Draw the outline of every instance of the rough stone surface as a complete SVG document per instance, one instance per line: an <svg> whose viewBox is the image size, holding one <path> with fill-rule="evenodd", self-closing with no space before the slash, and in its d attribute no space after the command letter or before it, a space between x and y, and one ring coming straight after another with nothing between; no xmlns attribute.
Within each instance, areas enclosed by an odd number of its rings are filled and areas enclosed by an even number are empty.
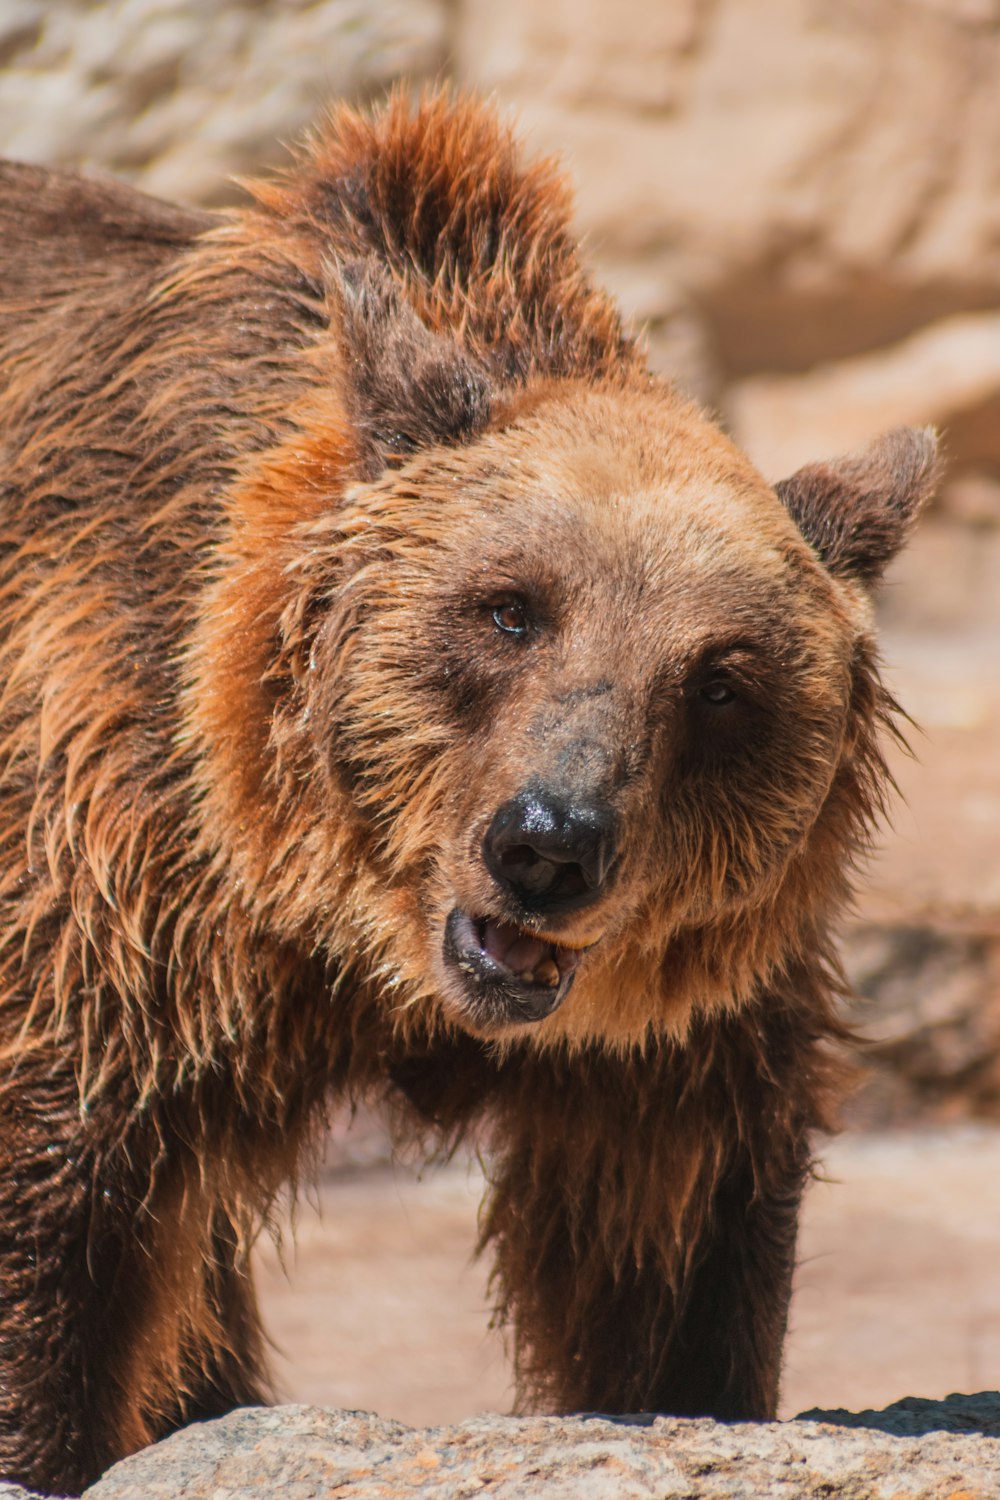
<svg viewBox="0 0 1000 1500"><path fill-rule="evenodd" d="M229 196L225 176L282 159L282 148L331 97L370 98L401 74L420 81L443 75L490 91L520 118L536 147L564 154L578 185L580 223L601 271L632 315L648 326L653 360L730 416L766 469L799 448L830 453L886 415L941 422L955 471L1000 466L1000 415L993 328L1000 297L1000 104L1000 0L671 0L582 0L213 0L109 0L87 5L45 0L5 0L0 9L0 152L33 160L111 168L158 194L207 202ZM820 368L800 387L781 379Z"/></svg>
<svg viewBox="0 0 1000 1500"><path fill-rule="evenodd" d="M1000 1118L1000 938L984 932L960 932L927 923L920 925L859 924L845 937L844 958L858 997L853 1015L866 1037L860 1053L867 1070L862 1090L848 1108L852 1122L870 1127L920 1118L948 1119L967 1114L981 1118Z"/></svg>
<svg viewBox="0 0 1000 1500"><path fill-rule="evenodd" d="M734 435L755 459L767 477L776 481L823 453L854 451L894 426L935 424L952 429L957 421L964 423L963 460L987 463L998 455L996 434L1000 426L1000 312L959 315L928 326L894 346L793 374L757 375L736 383L727 395L727 410ZM973 412L982 431L978 438L971 423Z"/></svg>
<svg viewBox="0 0 1000 1500"><path fill-rule="evenodd" d="M1000 1438L1000 1392L989 1391L970 1394L954 1394L942 1401L913 1397L906 1397L879 1411L869 1410L854 1412L843 1410L830 1411L810 1410L799 1414L798 1421L812 1421L855 1429L871 1429L899 1437L913 1437L937 1432L974 1433Z"/></svg>
<svg viewBox="0 0 1000 1500"><path fill-rule="evenodd" d="M0 154L19 159L110 170L156 194L189 202L232 198L226 177L285 159L282 143L294 138L330 100L343 95L363 99L379 92L402 73L419 79L437 72L444 60L446 6L441 0L212 0L109 0L85 5L66 0L2 0L0 18Z"/></svg>
<svg viewBox="0 0 1000 1500"><path fill-rule="evenodd" d="M727 386L744 375L798 371L880 350L891 351L903 338L958 314L995 309L1000 291L997 174L1000 120L995 84L1000 56L1000 9L994 0L889 0L844 4L812 0L719 0L654 7L637 0L610 7L594 3L464 0L456 7L456 52L460 72L516 104L542 144L567 152L579 178L581 219L604 260L630 285L650 284L681 288L701 319L705 344L713 351L723 409L729 409ZM940 404L924 389L933 417L959 429L952 350L940 348L948 363ZM983 425L991 463L1000 457L996 423ZM980 456L962 441L951 446L957 463ZM961 394L962 410L978 411L976 391ZM658 320L647 291L635 309ZM914 384L902 406L920 400Z"/></svg>
<svg viewBox="0 0 1000 1500"><path fill-rule="evenodd" d="M986 144L1000 127L993 86L1000 11L992 4L978 17L912 0L860 5L823 5L811 0L764 0L750 9L736 0L672 7L659 25L673 35L651 38L652 9L639 0L618 9L562 3L542 8L524 0L497 7L484 0L468 0L460 7L463 69L525 102L545 134L581 141L581 160L593 165L580 184L585 218L620 239L647 244L657 232L673 243L690 282L714 291L733 284L734 273L768 275L766 305L745 308L732 353L746 367L809 359L821 324L814 319L772 327L770 313L790 295L832 316L831 291L867 293L928 286L932 278L954 286L958 264L996 289L994 172ZM883 342L894 330L889 307L862 333L863 308L855 302L848 327L825 325L828 346ZM608 68L609 51L622 66Z"/></svg>
<svg viewBox="0 0 1000 1500"><path fill-rule="evenodd" d="M747 1500L847 1496L854 1500L984 1500L997 1494L1000 1477L1000 1395L991 1393L930 1403L908 1399L882 1413L809 1413L810 1419L781 1424L723 1426L712 1422L659 1418L649 1426L590 1419L481 1417L452 1428L415 1430L365 1414L296 1407L245 1411L187 1430L119 1464L86 1493L89 1500L255 1500L280 1494L286 1500L344 1500L351 1496L383 1500L452 1500L480 1494L503 1500L535 1494L568 1500Z"/></svg>
<svg viewBox="0 0 1000 1500"><path fill-rule="evenodd" d="M893 568L881 602L881 641L887 682L915 722L906 728L912 751L892 750L891 767L899 787L891 820L867 869L845 945L848 972L861 1000L852 1015L867 1037L868 1081L855 1102L852 1119L870 1126L923 1118L1000 1117L1000 696L1000 530L987 519L964 522L945 515L926 518ZM978 486L980 507L986 507L992 487Z"/></svg>

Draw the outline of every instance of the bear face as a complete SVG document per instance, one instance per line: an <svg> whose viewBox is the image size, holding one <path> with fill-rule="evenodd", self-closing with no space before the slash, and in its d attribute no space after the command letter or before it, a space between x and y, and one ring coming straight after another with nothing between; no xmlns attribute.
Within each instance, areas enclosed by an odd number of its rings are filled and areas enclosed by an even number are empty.
<svg viewBox="0 0 1000 1500"><path fill-rule="evenodd" d="M501 1039L530 1035L534 1045L598 1038L616 1044L640 1040L651 1028L682 1035L697 1010L739 1004L840 893L844 855L858 846L881 767L874 736L882 704L873 667L869 592L856 567L831 571L794 522L791 510L715 426L664 383L543 383L515 396L485 430L460 446L431 445L350 489L340 511L309 530L308 598L293 614L307 625L296 722L305 776L333 799L314 814L332 844L325 895L340 921L351 902L338 894L349 836L352 881L365 885L363 942L377 942L393 1005Z"/></svg>

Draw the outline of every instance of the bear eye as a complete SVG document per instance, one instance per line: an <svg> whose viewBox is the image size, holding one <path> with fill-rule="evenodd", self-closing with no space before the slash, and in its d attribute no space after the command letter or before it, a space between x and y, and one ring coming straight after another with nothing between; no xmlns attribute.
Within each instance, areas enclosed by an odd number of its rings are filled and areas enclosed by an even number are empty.
<svg viewBox="0 0 1000 1500"><path fill-rule="evenodd" d="M705 684L700 690L700 695L702 699L714 707L724 706L732 702L736 697L736 692L729 681L723 678L716 678Z"/></svg>
<svg viewBox="0 0 1000 1500"><path fill-rule="evenodd" d="M518 637L523 637L527 632L529 623L527 608L521 600L511 599L495 605L492 611L493 622L500 631Z"/></svg>

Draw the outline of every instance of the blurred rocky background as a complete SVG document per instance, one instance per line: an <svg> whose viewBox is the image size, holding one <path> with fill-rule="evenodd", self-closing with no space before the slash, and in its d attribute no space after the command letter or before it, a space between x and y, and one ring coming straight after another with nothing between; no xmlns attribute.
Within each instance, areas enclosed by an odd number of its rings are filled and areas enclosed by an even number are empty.
<svg viewBox="0 0 1000 1500"><path fill-rule="evenodd" d="M0 0L0 153L28 160L112 171L163 197L213 204L235 200L231 177L271 165L328 99L376 100L395 79L450 79L488 91L520 122L533 151L561 153L577 185L578 219L593 265L648 335L651 360L714 409L772 480L805 461L851 448L896 422L936 423L944 433L948 465L941 496L889 580L880 605L887 679L913 717L913 755L892 760L904 796L845 937L870 1070L848 1113L854 1130L827 1154L832 1177L811 1195L789 1361L788 1405L882 1403L914 1387L928 1396L1000 1382L999 1137L1000 1110L1000 0L327 0ZM268 1252L260 1268L289 1393L416 1420L451 1419L506 1399L507 1372L497 1345L484 1337L482 1272L467 1270L480 1182L465 1164L423 1182L386 1166L378 1123L337 1131L318 1195L328 1206L322 1226L303 1208L291 1283Z"/></svg>

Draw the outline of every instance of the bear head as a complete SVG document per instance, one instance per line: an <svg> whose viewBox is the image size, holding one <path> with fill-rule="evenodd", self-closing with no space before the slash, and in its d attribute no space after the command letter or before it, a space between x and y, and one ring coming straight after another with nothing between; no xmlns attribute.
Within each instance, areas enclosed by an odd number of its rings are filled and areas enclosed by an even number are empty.
<svg viewBox="0 0 1000 1500"><path fill-rule="evenodd" d="M859 456L807 468L773 488L706 414L648 371L603 298L571 267L537 272L557 235L539 210L527 250L514 189L551 207L552 183L512 179L476 217L462 198L491 177L433 138L456 118L439 102L415 117L397 109L396 136L368 137L369 174L312 156L310 186L261 194L283 223L320 225L337 250L321 262L331 332L324 365L280 449L255 461L234 493L239 522L194 654L193 713L211 768L204 796L230 799L218 825L242 831L229 853L261 923L330 954L347 984L367 986L401 1024L455 1026L502 1041L637 1043L652 1030L681 1036L696 1012L740 1004L809 954L832 966L828 932L881 807L887 774L879 742L895 708L877 677L871 592L935 481L935 442L930 432L894 431ZM438 160L434 193L417 194L422 151ZM381 177L391 145L405 162L389 191ZM361 154L353 116L336 149ZM419 223L430 201L439 220L433 234ZM488 211L508 218L484 239Z"/></svg>

